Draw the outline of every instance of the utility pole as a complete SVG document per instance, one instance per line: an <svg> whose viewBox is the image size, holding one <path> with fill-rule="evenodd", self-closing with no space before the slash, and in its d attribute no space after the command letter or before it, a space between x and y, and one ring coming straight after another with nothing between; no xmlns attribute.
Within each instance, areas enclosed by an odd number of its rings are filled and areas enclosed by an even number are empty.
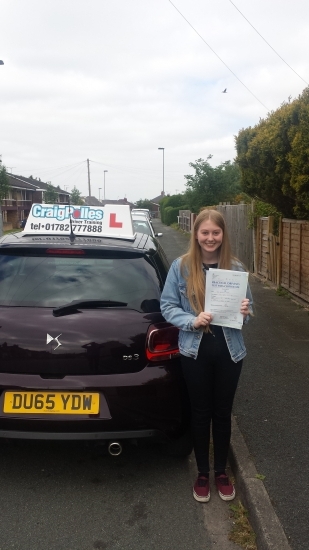
<svg viewBox="0 0 309 550"><path fill-rule="evenodd" d="M89 197L91 197L91 191L90 176L90 172L89 159L87 159L87 163L88 175L88 189Z"/></svg>
<svg viewBox="0 0 309 550"><path fill-rule="evenodd" d="M107 171L109 170L104 170L104 202L106 198L105 193L105 173L109 172Z"/></svg>
<svg viewBox="0 0 309 550"><path fill-rule="evenodd" d="M163 194L162 192L163 196L165 196L164 183L164 152L165 148L163 147L159 147L158 150L162 150L163 154Z"/></svg>

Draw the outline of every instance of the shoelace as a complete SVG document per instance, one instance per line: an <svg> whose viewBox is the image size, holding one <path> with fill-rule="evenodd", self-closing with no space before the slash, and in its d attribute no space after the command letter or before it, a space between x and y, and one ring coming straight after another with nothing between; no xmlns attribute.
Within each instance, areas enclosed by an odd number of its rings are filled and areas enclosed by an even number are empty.
<svg viewBox="0 0 309 550"><path fill-rule="evenodd" d="M204 487L208 484L209 480L207 478L203 477L199 477L197 483L199 487Z"/></svg>
<svg viewBox="0 0 309 550"><path fill-rule="evenodd" d="M226 486L230 485L229 478L226 476L218 476L217 479L221 485L225 485Z"/></svg>

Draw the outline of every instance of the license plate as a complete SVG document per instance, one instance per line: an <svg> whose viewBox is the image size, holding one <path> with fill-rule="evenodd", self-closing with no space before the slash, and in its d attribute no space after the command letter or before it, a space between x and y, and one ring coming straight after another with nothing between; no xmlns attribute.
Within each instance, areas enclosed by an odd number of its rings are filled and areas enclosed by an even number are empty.
<svg viewBox="0 0 309 550"><path fill-rule="evenodd" d="M4 405L3 409L4 413L33 414L33 413L48 414L97 414L99 411L99 393L78 393L70 392L66 393L54 392L14 392L5 392Z"/></svg>

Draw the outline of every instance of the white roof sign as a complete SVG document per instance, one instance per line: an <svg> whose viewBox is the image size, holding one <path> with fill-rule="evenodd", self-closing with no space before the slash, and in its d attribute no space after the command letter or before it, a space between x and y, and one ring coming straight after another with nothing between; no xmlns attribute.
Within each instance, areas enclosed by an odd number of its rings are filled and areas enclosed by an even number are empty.
<svg viewBox="0 0 309 550"><path fill-rule="evenodd" d="M108 237L134 240L134 234L130 209L129 205L116 205L110 204L103 207L80 205L42 204L33 204L25 226L24 233L28 234L45 235L70 235L72 230L74 235L97 237Z"/></svg>

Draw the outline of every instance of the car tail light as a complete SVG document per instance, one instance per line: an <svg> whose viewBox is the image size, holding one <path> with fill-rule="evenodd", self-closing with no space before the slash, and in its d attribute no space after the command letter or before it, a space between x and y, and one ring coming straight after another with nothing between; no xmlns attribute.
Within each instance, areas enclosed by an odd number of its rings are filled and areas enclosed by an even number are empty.
<svg viewBox="0 0 309 550"><path fill-rule="evenodd" d="M178 344L178 336L179 330L174 326L170 325L167 323L162 323L156 324L150 326L148 331L146 345L146 356L149 361L157 361L171 359L179 353Z"/></svg>

